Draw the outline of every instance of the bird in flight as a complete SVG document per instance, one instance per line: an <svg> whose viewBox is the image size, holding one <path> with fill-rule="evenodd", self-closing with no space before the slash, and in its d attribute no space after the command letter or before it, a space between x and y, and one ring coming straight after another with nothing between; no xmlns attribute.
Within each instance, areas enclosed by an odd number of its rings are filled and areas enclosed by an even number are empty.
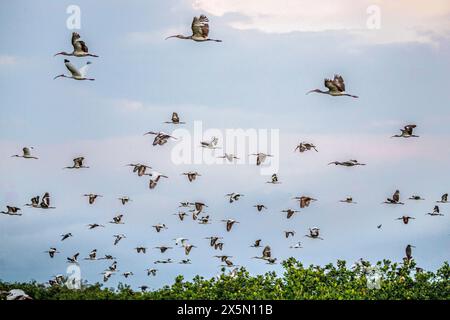
<svg viewBox="0 0 450 320"><path fill-rule="evenodd" d="M296 210L290 209L286 209L281 211L282 213L286 213L287 220L288 219L289 219L296 213L301 212Z"/></svg>
<svg viewBox="0 0 450 320"><path fill-rule="evenodd" d="M413 137L420 137L418 136L413 134L413 130L417 127L415 124L408 124L410 125L405 125L403 129L400 129L401 133L402 134L399 134L391 136L391 138L396 137L410 138Z"/></svg>
<svg viewBox="0 0 450 320"><path fill-rule="evenodd" d="M318 239L322 240L324 239L319 236L320 232L320 229L316 227L314 227L309 229L309 234L308 234L304 236L314 239Z"/></svg>
<svg viewBox="0 0 450 320"><path fill-rule="evenodd" d="M209 22L208 18L204 15L200 15L199 17L194 17L191 26L192 31L192 35L188 36L185 36L180 34L167 37L166 40L170 38L186 39L191 40L198 42L212 41L217 42L222 42L222 40L212 39L208 37L209 33L209 26L208 22Z"/></svg>
<svg viewBox="0 0 450 320"><path fill-rule="evenodd" d="M13 157L20 157L26 159L39 159L36 157L31 155L31 150L29 150L34 148L32 147L24 147L22 150L22 155L18 155L18 154L10 156Z"/></svg>
<svg viewBox="0 0 450 320"><path fill-rule="evenodd" d="M33 208L50 209L55 209L55 207L50 206L50 195L47 191L42 197L41 203L40 201L39 203L40 197L38 196L36 196L30 199L31 203L29 204L25 204L25 206L28 206Z"/></svg>
<svg viewBox="0 0 450 320"><path fill-rule="evenodd" d="M310 203L318 200L308 196L301 196L299 197L295 197L292 199L299 201L300 208L302 208L309 207Z"/></svg>
<svg viewBox="0 0 450 320"><path fill-rule="evenodd" d="M64 51L56 53L54 56L61 55L69 56L82 57L88 57L86 56L94 57L98 57L97 55L91 54L88 52L88 48L85 42L81 40L80 41L80 36L77 32L73 32L72 34L71 43L73 47L73 51L69 53L68 53Z"/></svg>
<svg viewBox="0 0 450 320"><path fill-rule="evenodd" d="M170 124L174 124L176 125L181 124L185 124L185 122L180 122L180 119L177 113L175 112L172 113L171 121L167 121L163 123Z"/></svg>
<svg viewBox="0 0 450 320"><path fill-rule="evenodd" d="M148 135L148 134L152 135L156 135L152 144L154 146L159 145L161 146L167 143L167 141L171 138L175 140L177 140L177 138L166 133L162 132L156 132L150 131L146 133L143 135Z"/></svg>
<svg viewBox="0 0 450 320"><path fill-rule="evenodd" d="M298 149L300 153L302 153L306 151L310 151L312 149L318 152L315 145L311 143L307 142L302 142L298 144L294 150L295 153Z"/></svg>
<svg viewBox="0 0 450 320"><path fill-rule="evenodd" d="M22 214L17 212L21 210L21 209L17 207L7 205L7 211L2 211L0 212L6 215L15 216L21 216Z"/></svg>
<svg viewBox="0 0 450 320"><path fill-rule="evenodd" d="M259 152L259 153L250 154L257 157L256 160L256 162L257 166L262 165L260 164L264 163L268 156L269 157L273 157L273 155L269 154L267 154Z"/></svg>
<svg viewBox="0 0 450 320"><path fill-rule="evenodd" d="M94 204L94 203L97 198L98 197L102 197L102 195L100 195L91 193L89 194L84 194L85 197L88 197L88 201L90 205Z"/></svg>
<svg viewBox="0 0 450 320"><path fill-rule="evenodd" d="M187 177L189 181L189 182L193 182L198 176L200 176L202 175L195 171L188 171L190 172L185 172L181 174L186 176L187 176Z"/></svg>
<svg viewBox="0 0 450 320"><path fill-rule="evenodd" d="M252 206L256 208L258 212L261 212L263 208L264 209L268 209L267 208L265 205L261 204L255 204L257 205Z"/></svg>
<svg viewBox="0 0 450 320"><path fill-rule="evenodd" d="M413 195L407 199L411 200L425 200L425 199L418 195Z"/></svg>
<svg viewBox="0 0 450 320"><path fill-rule="evenodd" d="M434 206L433 211L434 212L428 213L427 214L427 215L434 216L443 216L442 212L441 214L440 211L439 207L438 205Z"/></svg>
<svg viewBox="0 0 450 320"><path fill-rule="evenodd" d="M352 197L347 197L346 199L338 201L340 202L352 204L357 204L357 202L354 202Z"/></svg>
<svg viewBox="0 0 450 320"><path fill-rule="evenodd" d="M83 157L78 157L73 159L73 164L72 166L68 166L62 169L74 169L89 168L88 166L84 166L83 163L85 158Z"/></svg>
<svg viewBox="0 0 450 320"><path fill-rule="evenodd" d="M329 91L323 91L319 89L315 89L308 92L307 93L307 94L312 93L316 93L327 94L333 96L348 96L354 98L358 98L358 96L349 94L346 93L344 79L339 75L335 75L333 80L329 79L325 79L324 82L324 86L329 89L327 90Z"/></svg>
<svg viewBox="0 0 450 320"><path fill-rule="evenodd" d="M54 77L54 79L60 78L60 77L73 79L76 80L86 80L93 81L96 79L92 78L87 78L87 72L90 64L92 64L92 63L88 61L85 65L78 69L68 60L66 58L64 61L66 67L69 71L70 73L70 77L69 75L61 74Z"/></svg>
<svg viewBox="0 0 450 320"><path fill-rule="evenodd" d="M235 192L227 194L224 196L229 197L229 202L232 203L239 200L241 196L245 196L244 195L239 193L233 193Z"/></svg>
<svg viewBox="0 0 450 320"><path fill-rule="evenodd" d="M227 232L230 232L232 228L235 223L240 223L237 221L232 219L229 219L225 220L221 220L221 221L226 223L226 228Z"/></svg>
<svg viewBox="0 0 450 320"><path fill-rule="evenodd" d="M404 205L404 203L402 202L400 202L400 191L398 190L396 190L392 197L393 198L387 198L385 202L382 203L391 204L397 204Z"/></svg>
<svg viewBox="0 0 450 320"><path fill-rule="evenodd" d="M342 161L344 162L337 161L331 162L327 165L335 164L333 165L338 165L348 167L359 166L363 166L367 164L361 163L360 163L356 160L349 160L347 161Z"/></svg>
<svg viewBox="0 0 450 320"><path fill-rule="evenodd" d="M414 217L408 216L403 216L396 219L397 220L402 220L402 221L404 224L408 224L410 219L415 219Z"/></svg>
<svg viewBox="0 0 450 320"><path fill-rule="evenodd" d="M271 179L271 181L267 181L266 183L275 184L281 184L281 182L279 182L277 174L273 173L275 174L272 174Z"/></svg>
<svg viewBox="0 0 450 320"><path fill-rule="evenodd" d="M449 203L448 198L448 193L446 193L441 196L441 200L435 202L440 203Z"/></svg>
<svg viewBox="0 0 450 320"><path fill-rule="evenodd" d="M224 155L223 156L219 156L216 158L220 158L225 159L229 162L233 162L234 159L238 160L239 158L233 154L224 153Z"/></svg>

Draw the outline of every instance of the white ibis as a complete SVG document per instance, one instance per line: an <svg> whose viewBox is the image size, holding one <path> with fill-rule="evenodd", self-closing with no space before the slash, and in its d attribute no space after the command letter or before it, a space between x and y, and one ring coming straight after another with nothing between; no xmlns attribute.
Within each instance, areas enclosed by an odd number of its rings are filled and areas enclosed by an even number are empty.
<svg viewBox="0 0 450 320"><path fill-rule="evenodd" d="M440 211L439 206L437 205L435 205L433 209L433 212L429 213L427 213L427 215L434 216L443 216L442 212L441 214Z"/></svg>
<svg viewBox="0 0 450 320"><path fill-rule="evenodd" d="M12 289L8 291L0 291L0 294L4 295L5 293L6 295L6 300L32 300L32 297L25 293L23 290L19 289Z"/></svg>
<svg viewBox="0 0 450 320"><path fill-rule="evenodd" d="M217 42L222 42L222 40L220 40L208 38L209 30L208 18L204 15L200 15L199 17L194 17L191 26L192 31L192 35L188 36L185 36L180 34L167 37L166 40L170 38L176 38L181 39L192 40L198 42L212 41Z"/></svg>
<svg viewBox="0 0 450 320"><path fill-rule="evenodd" d="M184 175L188 177L189 182L193 182L198 176L200 176L202 175L195 171L188 171L190 172L185 172L180 175Z"/></svg>
<svg viewBox="0 0 450 320"><path fill-rule="evenodd" d="M98 197L102 197L102 195L90 193L89 194L85 194L82 196L88 197L88 201L90 205L94 204L94 203L97 198Z"/></svg>
<svg viewBox="0 0 450 320"><path fill-rule="evenodd" d="M331 96L348 96L354 98L358 98L358 96L349 94L346 93L344 79L339 75L334 75L334 79L333 80L329 79L324 79L324 86L329 89L327 90L329 91L323 91L319 89L315 89L308 92L307 93L307 94L312 93L316 93L327 94Z"/></svg>
<svg viewBox="0 0 450 320"><path fill-rule="evenodd" d="M54 257L56 253L61 253L54 247L50 247L48 251L45 251L45 253L48 253L50 258L54 258Z"/></svg>
<svg viewBox="0 0 450 320"><path fill-rule="evenodd" d="M62 235L61 236L61 241L63 241L71 237L73 237L72 233L67 233Z"/></svg>
<svg viewBox="0 0 450 320"><path fill-rule="evenodd" d="M176 245L179 246L177 245L181 245L183 246L189 239L183 237L180 237L173 239L174 240Z"/></svg>
<svg viewBox="0 0 450 320"><path fill-rule="evenodd" d="M319 236L320 232L320 229L316 227L314 227L309 229L309 234L308 234L304 236L314 239L318 239L322 240L324 239Z"/></svg>
<svg viewBox="0 0 450 320"><path fill-rule="evenodd" d="M159 233L161 230L166 229L167 229L166 225L164 224L159 224L151 226L156 229L155 230Z"/></svg>
<svg viewBox="0 0 450 320"><path fill-rule="evenodd" d="M254 242L250 247L258 248L261 247L261 243L262 239L258 239L254 241Z"/></svg>
<svg viewBox="0 0 450 320"><path fill-rule="evenodd" d="M408 216L403 216L396 219L397 220L402 220L402 221L404 224L408 224L410 219L415 219L414 217Z"/></svg>
<svg viewBox="0 0 450 320"><path fill-rule="evenodd" d="M170 124L174 124L176 125L181 124L185 124L185 122L180 122L180 119L177 113L178 112L173 112L172 114L171 121L167 121L163 123Z"/></svg>
<svg viewBox="0 0 450 320"><path fill-rule="evenodd" d="M146 250L147 248L143 246L139 246L135 248L135 249L137 253L141 253L145 254L146 252Z"/></svg>
<svg viewBox="0 0 450 320"><path fill-rule="evenodd" d="M309 207L310 203L318 200L309 196L301 196L299 197L295 197L292 199L299 201L300 208L302 208Z"/></svg>
<svg viewBox="0 0 450 320"><path fill-rule="evenodd" d="M301 242L297 242L296 244L290 246L291 249L296 249L303 248Z"/></svg>
<svg viewBox="0 0 450 320"><path fill-rule="evenodd" d="M60 77L73 79L76 80L86 80L92 81L96 80L92 78L87 78L87 73L89 65L93 63L88 61L85 65L78 69L68 60L66 58L64 61L66 67L69 71L71 75L70 76L63 74L58 75L53 78L55 79L60 78Z"/></svg>
<svg viewBox="0 0 450 320"><path fill-rule="evenodd" d="M200 145L202 148L211 149L217 149L220 147L217 147L218 142L218 138L216 137L212 137L211 140L207 141L201 141Z"/></svg>
<svg viewBox="0 0 450 320"><path fill-rule="evenodd" d="M73 164L72 166L68 166L63 169L75 169L88 168L90 167L86 166L83 165L85 157L77 157L73 159Z"/></svg>
<svg viewBox="0 0 450 320"><path fill-rule="evenodd" d="M116 245L123 239L127 237L123 234L116 234L118 235L113 235L114 239L115 237L114 241L114 245Z"/></svg>
<svg viewBox="0 0 450 320"><path fill-rule="evenodd" d="M347 197L346 199L338 201L341 202L351 204L357 204L357 202L354 202L352 197Z"/></svg>
<svg viewBox="0 0 450 320"><path fill-rule="evenodd" d="M363 166L367 164L361 163L360 163L356 160L347 160L349 161L344 161L342 162L338 161L330 162L328 165L334 164L335 165L343 166L348 167L359 166Z"/></svg>
<svg viewBox="0 0 450 320"><path fill-rule="evenodd" d="M274 173L273 175L272 173L271 180L272 181L268 181L265 183L274 184L281 184L281 183L278 179L278 177L276 173Z"/></svg>
<svg viewBox="0 0 450 320"><path fill-rule="evenodd" d="M103 281L106 282L107 282L114 273L114 271L106 270L108 271L105 271L101 273L103 276Z"/></svg>
<svg viewBox="0 0 450 320"><path fill-rule="evenodd" d="M240 223L237 221L232 219L229 219L225 220L221 220L221 221L226 223L226 228L227 232L230 232L232 228L235 223Z"/></svg>
<svg viewBox="0 0 450 320"><path fill-rule="evenodd" d="M232 154L224 153L224 155L216 157L219 158L226 159L227 161L232 162L236 159L237 160L239 159L236 155Z"/></svg>
<svg viewBox="0 0 450 320"><path fill-rule="evenodd" d="M235 192L227 194L224 196L229 197L229 202L232 203L239 200L241 196L245 196L244 195L239 193L233 193Z"/></svg>
<svg viewBox="0 0 450 320"><path fill-rule="evenodd" d="M20 155L18 154L10 156L13 157L20 157L26 159L39 159L36 157L31 155L31 150L29 150L34 148L32 147L24 147L22 150L22 154Z"/></svg>
<svg viewBox="0 0 450 320"><path fill-rule="evenodd" d="M425 199L418 195L413 195L407 199L411 200L425 200Z"/></svg>
<svg viewBox="0 0 450 320"><path fill-rule="evenodd" d="M260 152L258 153L250 154L250 155L258 157L256 159L256 163L258 166L265 162L265 161L268 157L272 157L274 156L270 154L266 154L264 153Z"/></svg>
<svg viewBox="0 0 450 320"><path fill-rule="evenodd" d="M312 149L318 152L315 145L311 143L307 142L302 142L298 144L294 150L294 152L298 150L299 150L300 153L302 153L306 151L310 151Z"/></svg>
<svg viewBox="0 0 450 320"><path fill-rule="evenodd" d="M440 203L449 203L448 198L448 193L446 193L441 196L441 200L435 202Z"/></svg>
<svg viewBox="0 0 450 320"><path fill-rule="evenodd" d="M151 173L145 175L148 175L152 177L149 181L149 187L150 189L154 189L157 185L161 177L162 178L168 178L168 176L156 171L152 171Z"/></svg>
<svg viewBox="0 0 450 320"><path fill-rule="evenodd" d="M119 197L118 200L120 200L122 204L123 205L127 204L129 201L133 201L127 196L121 196L123 197Z"/></svg>
<svg viewBox="0 0 450 320"><path fill-rule="evenodd" d="M252 206L256 208L258 212L261 212L263 208L264 209L268 209L267 208L265 205L261 204L255 204L257 205Z"/></svg>
<svg viewBox="0 0 450 320"><path fill-rule="evenodd" d="M152 144L154 146L159 145L161 146L167 143L170 138L177 140L177 138L169 134L162 132L158 132L151 131L147 132L143 135L155 135L155 137Z"/></svg>
<svg viewBox="0 0 450 320"><path fill-rule="evenodd" d="M67 56L84 57L88 57L86 56L93 57L98 57L97 55L91 54L88 52L88 48L84 41L80 40L80 36L77 32L73 32L72 34L71 43L73 47L73 51L69 53L64 51L56 53L54 56L61 55Z"/></svg>
<svg viewBox="0 0 450 320"><path fill-rule="evenodd" d="M128 164L125 166L129 166L133 167L133 173L136 173L137 171L138 176L142 176L145 175L147 169L153 169L149 166L144 164L136 163L138 164Z"/></svg>
<svg viewBox="0 0 450 320"><path fill-rule="evenodd" d="M301 212L296 210L290 209L286 209L281 211L282 213L286 213L287 220L288 219L289 219L296 213Z"/></svg>
<svg viewBox="0 0 450 320"><path fill-rule="evenodd" d="M78 264L78 259L77 261L79 254L80 253L77 253L75 254L71 257L67 257L67 262L69 263L73 263Z"/></svg>
<svg viewBox="0 0 450 320"><path fill-rule="evenodd" d="M8 206L7 204L6 209L7 207L7 211L1 211L1 213L8 215L14 216L13 215L17 216L21 216L22 214L17 212L21 210L21 209L17 207L12 206Z"/></svg>
<svg viewBox="0 0 450 320"><path fill-rule="evenodd" d="M55 209L55 207L50 206L50 195L47 191L42 197L41 203L40 201L39 203L40 197L41 196L36 196L30 199L31 203L29 204L25 204L25 206L28 206L33 208L50 209Z"/></svg>
<svg viewBox="0 0 450 320"><path fill-rule="evenodd" d="M397 204L404 205L404 203L402 202L400 202L400 191L398 190L396 190L392 197L393 198L388 198L382 203L391 204Z"/></svg>
<svg viewBox="0 0 450 320"><path fill-rule="evenodd" d="M420 137L418 136L413 134L413 130L417 127L415 124L408 124L410 125L405 125L403 129L400 129L401 133L401 134L394 135L390 138L397 137L409 138L414 137Z"/></svg>
<svg viewBox="0 0 450 320"><path fill-rule="evenodd" d="M168 249L172 249L172 247L166 246L159 246L155 247L155 249L159 249L161 253L165 253Z"/></svg>

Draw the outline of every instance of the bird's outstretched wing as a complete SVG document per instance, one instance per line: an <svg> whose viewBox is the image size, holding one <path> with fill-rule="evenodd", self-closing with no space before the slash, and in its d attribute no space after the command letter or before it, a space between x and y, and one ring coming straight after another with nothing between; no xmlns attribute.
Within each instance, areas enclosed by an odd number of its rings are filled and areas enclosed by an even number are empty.
<svg viewBox="0 0 450 320"><path fill-rule="evenodd" d="M69 62L65 62L65 65L66 67L72 75L72 76L76 77L75 76L81 77L82 75L78 69L72 64Z"/></svg>
<svg viewBox="0 0 450 320"><path fill-rule="evenodd" d="M194 17L192 23L191 28L194 36L200 37L207 38L209 33L209 26L208 22L209 22L208 18L204 15L200 15L199 17Z"/></svg>
<svg viewBox="0 0 450 320"><path fill-rule="evenodd" d="M88 53L88 48L84 41L79 40L75 40L77 41L73 42L73 46L76 52L77 51L81 51L87 53Z"/></svg>
<svg viewBox="0 0 450 320"><path fill-rule="evenodd" d="M172 117L172 122L176 123L179 122L179 117L177 113L175 112L173 112Z"/></svg>
<svg viewBox="0 0 450 320"><path fill-rule="evenodd" d="M345 92L345 86L344 79L339 75L335 75L334 78L333 83L337 88L340 92Z"/></svg>

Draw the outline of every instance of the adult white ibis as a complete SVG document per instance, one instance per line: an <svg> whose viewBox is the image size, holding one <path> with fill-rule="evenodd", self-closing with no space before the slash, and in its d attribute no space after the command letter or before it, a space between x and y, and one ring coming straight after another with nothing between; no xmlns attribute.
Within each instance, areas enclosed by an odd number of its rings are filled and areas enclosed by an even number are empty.
<svg viewBox="0 0 450 320"><path fill-rule="evenodd" d="M396 219L397 220L402 220L404 224L408 224L410 219L415 219L414 217L408 216L403 216Z"/></svg>
<svg viewBox="0 0 450 320"><path fill-rule="evenodd" d="M202 148L211 149L217 149L220 147L217 147L218 142L218 138L216 137L212 137L211 140L207 141L201 141L200 145Z"/></svg>
<svg viewBox="0 0 450 320"><path fill-rule="evenodd" d="M318 239L322 240L324 239L319 236L320 234L320 229L316 227L314 227L309 229L309 234L305 235L307 237L314 239Z"/></svg>
<svg viewBox="0 0 450 320"><path fill-rule="evenodd" d="M338 201L340 202L352 204L357 204L357 202L354 202L352 197L347 197L346 199Z"/></svg>
<svg viewBox="0 0 450 320"><path fill-rule="evenodd" d="M80 40L80 36L77 32L73 32L72 34L71 43L73 47L73 51L69 53L64 51L56 53L54 56L61 55L69 56L82 57L88 57L86 56L94 57L98 57L97 55L91 54L88 52L88 48L84 41Z"/></svg>
<svg viewBox="0 0 450 320"><path fill-rule="evenodd" d="M240 223L237 221L232 219L229 219L225 220L221 220L221 221L226 223L226 228L227 232L230 232L232 228L235 223Z"/></svg>
<svg viewBox="0 0 450 320"><path fill-rule="evenodd" d="M181 39L192 40L198 42L212 41L217 42L222 42L222 40L220 40L208 38L209 30L208 18L204 15L200 15L199 17L194 17L191 26L192 31L192 35L188 36L185 36L180 34L167 37L166 40L170 38L176 38Z"/></svg>
<svg viewBox="0 0 450 320"><path fill-rule="evenodd" d="M127 204L129 201L133 201L127 196L123 196L117 199L120 200L122 204L123 205Z"/></svg>
<svg viewBox="0 0 450 320"><path fill-rule="evenodd" d="M78 69L68 60L66 58L64 61L66 67L69 71L71 75L70 76L63 74L58 75L53 78L55 79L60 78L60 77L73 79L76 80L86 80L93 81L96 79L92 78L87 78L87 73L89 65L93 63L88 61L85 65Z"/></svg>
<svg viewBox="0 0 450 320"><path fill-rule="evenodd" d="M177 113L178 112L173 112L172 114L171 121L167 121L163 123L171 124L175 124L176 125L181 124L185 124L185 122L181 122L179 117Z"/></svg>
<svg viewBox="0 0 450 320"><path fill-rule="evenodd" d="M90 167L86 166L83 165L85 157L77 157L73 159L73 164L72 166L68 166L63 169L75 169L88 168Z"/></svg>
<svg viewBox="0 0 450 320"><path fill-rule="evenodd" d="M118 235L113 235L114 239L115 237L114 241L114 245L116 245L123 239L127 237L123 234L116 234Z"/></svg>
<svg viewBox="0 0 450 320"><path fill-rule="evenodd" d="M292 199L299 201L300 208L302 208L309 207L310 203L318 200L309 196L301 196L299 197L295 197Z"/></svg>
<svg viewBox="0 0 450 320"><path fill-rule="evenodd" d="M407 199L411 200L425 200L425 199L418 195L413 195Z"/></svg>
<svg viewBox="0 0 450 320"><path fill-rule="evenodd" d="M442 212L441 214L440 211L439 206L437 205L435 205L433 209L433 212L429 213L427 213L427 215L434 216L443 216Z"/></svg>
<svg viewBox="0 0 450 320"><path fill-rule="evenodd" d="M149 181L149 187L150 189L154 189L157 185L161 177L162 178L168 178L168 176L156 171L152 171L151 173L145 175L148 175L152 177Z"/></svg>
<svg viewBox="0 0 450 320"><path fill-rule="evenodd" d="M233 193L235 192L227 194L224 196L229 197L229 202L232 203L235 201L238 201L240 198L241 197L245 195L238 193Z"/></svg>
<svg viewBox="0 0 450 320"><path fill-rule="evenodd" d="M407 138L416 137L420 137L418 136L413 134L413 130L417 127L415 124L408 124L410 125L405 125L403 129L400 129L401 133L401 134L394 135L390 138L395 137L400 137Z"/></svg>
<svg viewBox="0 0 450 320"><path fill-rule="evenodd" d="M230 162L234 162L232 161L236 159L238 160L239 158L233 154L224 153L224 155L223 156L219 156L216 158L220 158L225 159Z"/></svg>
<svg viewBox="0 0 450 320"><path fill-rule="evenodd" d="M299 150L300 153L302 153L306 151L311 151L309 150L314 149L317 153L318 151L315 145L311 143L307 142L302 142L298 144L294 150L294 152L298 150Z"/></svg>
<svg viewBox="0 0 450 320"><path fill-rule="evenodd" d="M188 177L189 182L193 182L198 176L200 176L202 175L195 171L188 171L190 172L185 172L180 175L184 175Z"/></svg>
<svg viewBox="0 0 450 320"><path fill-rule="evenodd" d="M94 203L97 198L98 197L102 197L102 195L90 193L89 194L85 194L82 196L88 197L88 201L90 205L94 204Z"/></svg>
<svg viewBox="0 0 450 320"><path fill-rule="evenodd" d="M177 140L177 138L169 134L162 132L158 132L151 131L147 132L143 135L155 135L155 137L152 144L154 146L159 145L161 146L167 143L167 141L171 138L175 140Z"/></svg>
<svg viewBox="0 0 450 320"><path fill-rule="evenodd" d="M402 202L400 202L400 191L398 190L396 190L392 197L393 198L388 198L382 203L391 204L397 204L404 205L404 203Z"/></svg>
<svg viewBox="0 0 450 320"><path fill-rule="evenodd" d="M290 248L295 249L303 248L301 242L297 242L296 244L290 246Z"/></svg>
<svg viewBox="0 0 450 320"><path fill-rule="evenodd" d="M347 94L345 91L345 86L344 79L339 75L334 75L334 79L333 80L329 79L324 79L324 86L329 89L327 90L329 91L323 91L319 89L315 89L308 92L307 93L307 94L312 93L316 93L327 94L331 96L348 96L353 98L357 98L359 97L355 95Z"/></svg>
<svg viewBox="0 0 450 320"><path fill-rule="evenodd" d="M45 253L48 253L50 258L54 258L54 257L56 253L61 253L54 247L50 247L48 251L45 251Z"/></svg>
<svg viewBox="0 0 450 320"><path fill-rule="evenodd" d="M344 162L336 161L331 162L327 165L335 164L333 165L338 165L348 167L359 166L363 166L367 164L361 163L360 163L356 160L349 160L347 161L342 161Z"/></svg>
<svg viewBox="0 0 450 320"><path fill-rule="evenodd" d="M15 154L17 155L13 155L10 157L20 157L26 159L39 159L36 157L31 155L31 150L29 150L34 148L32 147L25 147L22 149L22 153L21 155Z"/></svg>
<svg viewBox="0 0 450 320"><path fill-rule="evenodd" d="M288 219L289 219L296 213L301 212L296 210L290 209L286 209L281 211L282 213L286 213L287 220Z"/></svg>
<svg viewBox="0 0 450 320"><path fill-rule="evenodd" d="M276 184L281 184L281 183L278 179L278 177L276 173L274 173L273 175L272 173L271 180L272 181L268 181L265 183Z"/></svg>
<svg viewBox="0 0 450 320"><path fill-rule="evenodd" d="M21 216L22 214L17 212L21 210L21 209L17 207L6 205L7 211L1 211L1 213L8 215L14 216L13 215L17 216Z"/></svg>
<svg viewBox="0 0 450 320"><path fill-rule="evenodd" d="M440 203L449 203L448 198L448 193L446 193L441 196L441 200L435 202Z"/></svg>
<svg viewBox="0 0 450 320"><path fill-rule="evenodd" d="M173 239L174 240L176 245L179 246L177 245L181 245L183 246L189 239L183 237L180 237Z"/></svg>
<svg viewBox="0 0 450 320"><path fill-rule="evenodd" d="M74 254L72 257L67 257L67 262L69 263L73 263L78 264L78 260L77 259L79 255L79 253Z"/></svg>
<svg viewBox="0 0 450 320"><path fill-rule="evenodd" d="M257 157L256 159L256 163L258 166L265 162L265 160L269 157L273 157L273 155L269 154L264 154L266 153L258 152L260 153L249 154Z"/></svg>

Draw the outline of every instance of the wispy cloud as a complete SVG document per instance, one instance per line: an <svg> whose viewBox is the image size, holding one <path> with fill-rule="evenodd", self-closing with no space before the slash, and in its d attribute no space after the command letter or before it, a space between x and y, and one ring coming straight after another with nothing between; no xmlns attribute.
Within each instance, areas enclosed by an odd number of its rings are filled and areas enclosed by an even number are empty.
<svg viewBox="0 0 450 320"><path fill-rule="evenodd" d="M433 0L425 2L417 0L400 0L396 1L382 0L371 1L367 0L360 1L344 0L338 2L331 0L320 1L304 0L281 0L277 1L265 0L249 0L245 1L233 0L192 0L192 7L216 16L223 16L227 14L237 14L241 16L229 22L231 27L241 30L257 30L268 33L313 32L333 31L337 30L350 32L359 36L363 39L375 43L408 42L433 42L440 37L448 37L450 32L450 23L448 17L450 13L450 5L448 1L442 0ZM372 30L367 27L367 23L374 11L369 9L375 6L379 9L380 17L380 29Z"/></svg>
<svg viewBox="0 0 450 320"><path fill-rule="evenodd" d="M9 65L13 65L17 63L17 58L13 56L9 55L0 55L0 66Z"/></svg>

